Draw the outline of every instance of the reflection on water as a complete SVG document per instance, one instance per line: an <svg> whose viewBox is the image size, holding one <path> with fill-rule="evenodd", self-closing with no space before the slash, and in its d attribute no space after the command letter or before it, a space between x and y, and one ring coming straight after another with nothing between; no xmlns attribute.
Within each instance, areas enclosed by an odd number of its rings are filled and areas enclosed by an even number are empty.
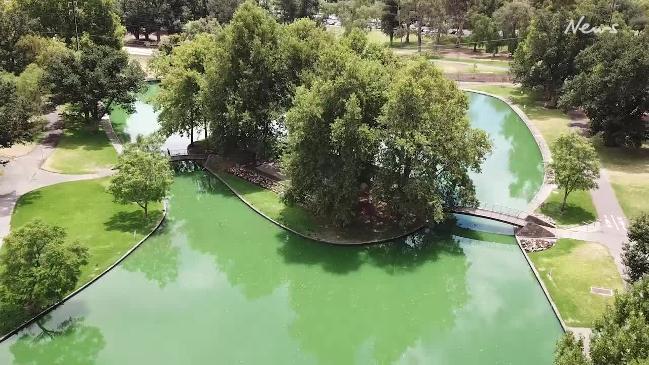
<svg viewBox="0 0 649 365"><path fill-rule="evenodd" d="M41 330L36 326L0 346L0 363L54 363L47 360L62 358L64 363L129 364L151 363L162 364L195 363L224 364L388 364L392 363L489 364L550 364L554 344L561 331L513 240L493 243L465 239L442 232L431 232L403 242L369 247L339 247L320 245L291 235L269 223L245 206L215 179L198 172L180 175L173 186L167 225L110 274L55 311L53 318L83 318L64 335L36 339Z"/></svg>
<svg viewBox="0 0 649 365"><path fill-rule="evenodd" d="M475 183L478 197L484 205L494 204L517 209L524 209L539 189L543 181L543 165L541 153L532 136L522 120L518 116L507 104L495 98L469 92L470 101L469 116L472 126L487 131L492 141L494 147L492 152L482 166L484 170L479 174L471 174Z"/></svg>

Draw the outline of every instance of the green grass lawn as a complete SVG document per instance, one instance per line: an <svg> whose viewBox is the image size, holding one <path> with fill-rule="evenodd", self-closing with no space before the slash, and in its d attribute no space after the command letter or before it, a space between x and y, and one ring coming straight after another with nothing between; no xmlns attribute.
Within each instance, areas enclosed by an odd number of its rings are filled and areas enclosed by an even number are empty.
<svg viewBox="0 0 649 365"><path fill-rule="evenodd" d="M649 146L637 149L629 149L617 147L604 147L600 139L595 142L603 167L607 169L610 180L619 202L625 214L629 218L634 217L644 211L649 211L649 207L647 204L647 198L649 195Z"/></svg>
<svg viewBox="0 0 649 365"><path fill-rule="evenodd" d="M106 134L102 128L94 126L71 126L67 127L53 154L46 160L43 167L48 170L66 174L85 174L97 172L101 170L112 168L117 163L117 154L114 148L110 143Z"/></svg>
<svg viewBox="0 0 649 365"><path fill-rule="evenodd" d="M219 176L243 197L249 203L269 217L285 226L308 236L334 242L366 241L384 238L402 234L404 230L396 226L378 230L362 225L351 225L354 229L340 229L314 216L309 212L298 206L289 206L285 204L277 193L260 187L245 180L224 172L218 172Z"/></svg>
<svg viewBox="0 0 649 365"><path fill-rule="evenodd" d="M561 206L563 199L563 190L554 190L545 202L539 207L538 211L545 215L554 219L557 224L566 226L587 224L593 222L597 219L597 213L591 198L590 192L586 191L573 191L568 197L565 210L561 211Z"/></svg>
<svg viewBox="0 0 649 365"><path fill-rule="evenodd" d="M591 327L595 319L601 316L607 306L613 303L613 297L591 294L591 287L607 288L619 291L623 290L623 282L616 268L615 263L605 247L598 244L569 239L560 239L555 246L548 250L529 254L531 258L559 311L564 321L568 326Z"/></svg>
<svg viewBox="0 0 649 365"><path fill-rule="evenodd" d="M49 224L60 226L66 230L69 241L78 241L89 250L90 257L88 265L83 268L78 284L79 287L93 278L111 265L128 250L150 232L162 213L161 203L154 204L150 209L149 219L145 220L141 209L136 204L122 205L113 202L112 196L106 189L110 178L63 183L36 190L20 197L11 221L11 229L16 229L33 219L38 218Z"/></svg>

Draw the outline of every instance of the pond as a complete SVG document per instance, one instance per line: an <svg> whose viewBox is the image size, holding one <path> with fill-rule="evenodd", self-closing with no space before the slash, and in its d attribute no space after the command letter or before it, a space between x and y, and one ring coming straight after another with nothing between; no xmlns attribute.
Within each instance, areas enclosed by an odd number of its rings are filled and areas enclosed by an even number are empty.
<svg viewBox="0 0 649 365"><path fill-rule="evenodd" d="M163 227L113 271L43 319L40 327L35 325L0 344L0 364L464 364L551 364L554 344L563 332L513 237L470 232L471 239L442 232L425 232L394 243L365 247L339 247L313 243L287 233L250 210L214 178L202 172L178 174L170 195L168 219ZM486 129L498 147L486 162L483 173L474 177L482 200L524 208L542 180L542 162L530 134L507 106L485 96L471 95L470 117L475 126ZM464 220L464 225L487 228L483 221ZM504 225L489 223L491 230L506 230Z"/></svg>

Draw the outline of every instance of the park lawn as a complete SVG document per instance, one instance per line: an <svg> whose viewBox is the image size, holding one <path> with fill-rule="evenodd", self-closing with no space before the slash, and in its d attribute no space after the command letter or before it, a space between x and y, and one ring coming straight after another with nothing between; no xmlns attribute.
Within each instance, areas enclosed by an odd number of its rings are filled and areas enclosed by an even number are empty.
<svg viewBox="0 0 649 365"><path fill-rule="evenodd" d="M541 102L533 95L521 89L520 87L504 85L477 85L470 88L493 94L504 98L516 105L527 115L530 120L536 127L549 145L562 134L570 133L570 117L558 109L549 109L544 107Z"/></svg>
<svg viewBox="0 0 649 365"><path fill-rule="evenodd" d="M109 178L62 183L42 188L26 194L18 200L11 222L11 229L15 230L36 217L46 223L63 227L67 231L68 241L77 241L89 249L89 264L83 268L77 286L81 286L105 270L151 231L161 216L162 208L160 203L153 204L150 209L149 218L145 220L141 209L135 204L123 205L113 202L112 196L106 189L109 183Z"/></svg>
<svg viewBox="0 0 649 365"><path fill-rule="evenodd" d="M105 132L101 127L93 126L72 126L66 129L53 154L44 163L43 168L50 171L66 174L86 174L93 173L112 168L117 162L117 153L111 144Z"/></svg>
<svg viewBox="0 0 649 365"><path fill-rule="evenodd" d="M532 260L560 313L566 325L578 327L591 327L594 320L602 315L607 305L612 305L615 298L591 293L591 287L607 288L616 291L622 291L624 287L622 279L611 256L605 247L598 244L569 239L559 239L553 248L543 251L528 254Z"/></svg>
<svg viewBox="0 0 649 365"><path fill-rule="evenodd" d="M448 60L444 58L434 59L430 62L432 62L441 69L443 73L476 73L499 74L507 74L510 70L504 67L477 62L467 58L466 60L458 61L452 60Z"/></svg>
<svg viewBox="0 0 649 365"><path fill-rule="evenodd" d="M364 225L358 225L350 224L350 229L341 229L314 216L306 210L298 206L288 206L282 200L279 194L251 183L248 181L221 171L216 173L248 203L273 220L295 231L310 237L331 242L342 243L377 240L402 235L405 231L398 226L390 227L380 230L375 230Z"/></svg>
<svg viewBox="0 0 649 365"><path fill-rule="evenodd" d="M553 219L558 224L564 226L582 225L594 222L597 218L597 213L589 191L578 190L571 193L568 197L565 210L562 212L560 208L563 200L563 190L556 189L552 192L548 198L538 209L539 212Z"/></svg>
<svg viewBox="0 0 649 365"><path fill-rule="evenodd" d="M632 218L643 212L649 211L647 204L649 193L649 146L637 149L629 149L618 147L607 147L603 146L601 139L597 139L595 144L603 166L607 171L613 188L620 204L627 218Z"/></svg>

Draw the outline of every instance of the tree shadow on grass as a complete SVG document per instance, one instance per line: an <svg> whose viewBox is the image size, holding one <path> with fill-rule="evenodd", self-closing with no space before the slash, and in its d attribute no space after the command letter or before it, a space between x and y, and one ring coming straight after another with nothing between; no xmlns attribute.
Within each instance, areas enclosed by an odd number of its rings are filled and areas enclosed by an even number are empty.
<svg viewBox="0 0 649 365"><path fill-rule="evenodd" d="M543 204L540 209L541 213L555 219L559 224L566 225L576 225L590 223L596 220L597 217L591 212L580 206L569 203L567 203L564 211L561 211L561 202L548 201Z"/></svg>
<svg viewBox="0 0 649 365"><path fill-rule="evenodd" d="M104 222L105 229L110 231L133 232L144 233L152 227L157 221L162 213L160 210L154 210L150 211L146 219L142 210L135 210L130 212L120 211L113 215L108 221Z"/></svg>
<svg viewBox="0 0 649 365"><path fill-rule="evenodd" d="M42 194L40 190L35 190L21 196L16 203L16 209L30 205L34 204L35 203L42 198Z"/></svg>

